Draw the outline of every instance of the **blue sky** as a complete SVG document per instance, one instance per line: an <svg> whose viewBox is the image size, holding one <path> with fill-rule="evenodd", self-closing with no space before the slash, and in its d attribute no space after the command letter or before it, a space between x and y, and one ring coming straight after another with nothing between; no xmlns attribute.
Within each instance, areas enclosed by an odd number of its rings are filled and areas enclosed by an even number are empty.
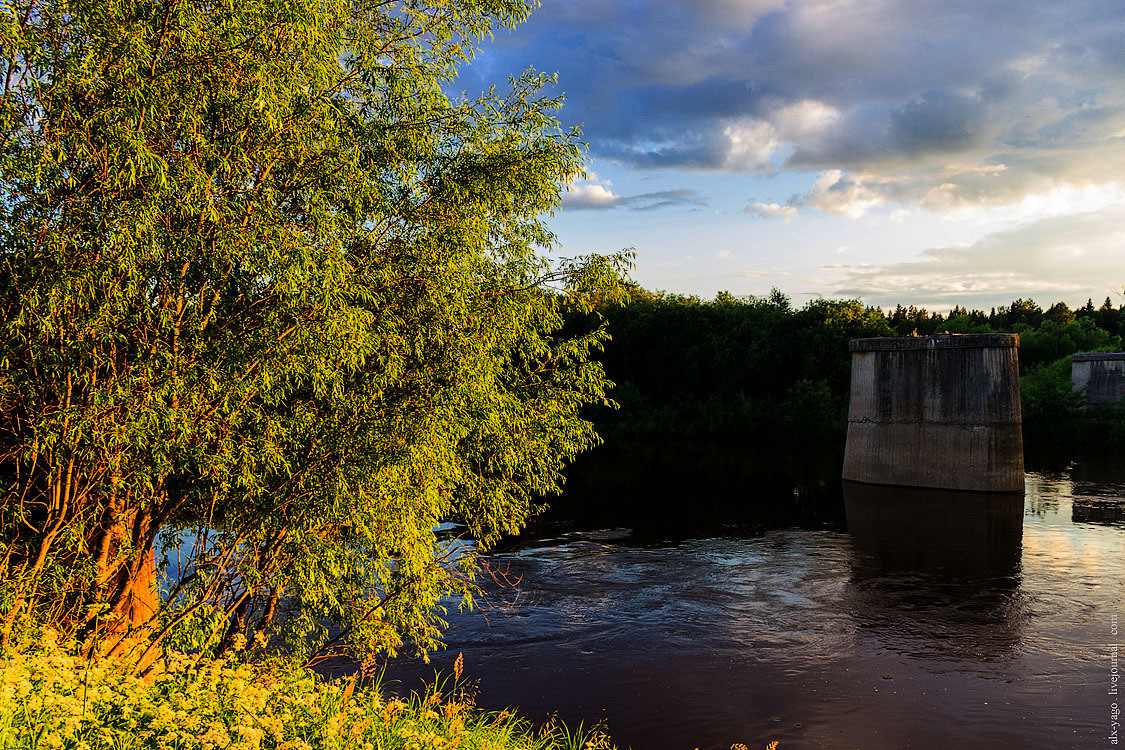
<svg viewBox="0 0 1125 750"><path fill-rule="evenodd" d="M458 79L467 92L497 84L528 66L559 76L553 94L566 94L563 124L580 126L588 146L588 175L572 184L551 222L565 256L635 247L638 254L634 278L645 287L712 297L719 290L760 296L776 285L800 304L813 297L858 297L875 305L916 304L944 312L955 304L985 308L1028 296L1041 303L1125 302L1125 5L1117 0L547 0L515 31L499 31Z"/></svg>

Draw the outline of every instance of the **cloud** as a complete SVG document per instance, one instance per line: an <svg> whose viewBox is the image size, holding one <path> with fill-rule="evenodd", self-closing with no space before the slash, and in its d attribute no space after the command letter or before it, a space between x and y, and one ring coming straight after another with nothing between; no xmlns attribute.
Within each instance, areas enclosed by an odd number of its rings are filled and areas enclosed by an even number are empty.
<svg viewBox="0 0 1125 750"><path fill-rule="evenodd" d="M789 205L784 206L777 203L770 203L754 202L746 205L743 212L765 218L779 217L788 222L797 215L798 210L795 206Z"/></svg>
<svg viewBox="0 0 1125 750"><path fill-rule="evenodd" d="M979 98L958 93L939 90L925 93L919 98L907 102L890 113L890 138L897 150L906 155L939 155L946 152L965 152L985 138L983 105Z"/></svg>
<svg viewBox="0 0 1125 750"><path fill-rule="evenodd" d="M746 278L758 278L767 275L768 271L756 270L748 267L735 272L733 275Z"/></svg>
<svg viewBox="0 0 1125 750"><path fill-rule="evenodd" d="M688 189L677 189L652 192L623 197L612 190L610 181L599 180L592 172L586 179L572 184L564 195L562 208L570 210L608 209L622 207L635 211L650 211L674 207L704 207L708 204L702 199L697 191Z"/></svg>
<svg viewBox="0 0 1125 750"><path fill-rule="evenodd" d="M1082 213L1125 202L1125 183L1109 177L1097 184L1045 179L1023 182L1019 191L1006 186L989 193L988 182L1008 171L1005 164L975 166L951 165L921 177L913 176L893 177L868 173L853 175L838 169L826 170L818 175L810 190L789 200L791 205L811 207L852 218L861 218L877 207L887 204L900 204L887 217L896 224L907 221L912 212L900 206L907 204L962 219L974 219L979 222L998 221L1015 224L1058 215Z"/></svg>
<svg viewBox="0 0 1125 750"><path fill-rule="evenodd" d="M971 245L927 249L918 259L888 264L826 265L823 270L843 272L843 278L835 286L834 295L860 297L872 304L889 305L908 302L940 309L955 303L988 307L1030 295L1046 305L1064 298L1074 304L1089 298L1099 300L1125 286L1125 206L1125 202L1078 214L1060 214L986 236Z"/></svg>
<svg viewBox="0 0 1125 750"><path fill-rule="evenodd" d="M606 209L615 207L621 203L622 198L611 190L608 183L600 183L596 181L584 180L569 186L563 196L562 207L571 210L594 209Z"/></svg>
<svg viewBox="0 0 1125 750"><path fill-rule="evenodd" d="M854 218L862 217L868 210L883 203L886 199L884 193L878 188L866 184L862 178L856 178L836 169L821 173L803 199L804 203L825 211L844 215Z"/></svg>
<svg viewBox="0 0 1125 750"><path fill-rule="evenodd" d="M563 121L581 126L592 157L633 168L769 174L792 171L846 177L807 195L808 206L858 217L882 202L943 212L974 205L1008 205L1065 183L1079 188L1111 182L1125 169L1125 9L1118 0L1036 4L1032 13L1020 2L983 3L978 0L883 0L875 4L827 0L639 0L635 3L572 0L544 5L516 32L498 34L461 78L467 89L529 66L559 74L558 92L566 93ZM589 188L569 202L587 207L612 204L612 195Z"/></svg>
<svg viewBox="0 0 1125 750"><path fill-rule="evenodd" d="M689 189L674 189L676 190L659 191L636 195L622 199L621 203L634 211L648 211L671 207L680 207L684 206L701 207L707 206L706 201L702 200L697 191Z"/></svg>

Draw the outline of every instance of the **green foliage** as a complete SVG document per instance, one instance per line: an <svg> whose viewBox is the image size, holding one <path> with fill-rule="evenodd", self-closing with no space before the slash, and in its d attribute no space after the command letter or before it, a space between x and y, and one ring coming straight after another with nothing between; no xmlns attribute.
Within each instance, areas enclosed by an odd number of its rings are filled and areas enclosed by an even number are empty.
<svg viewBox="0 0 1125 750"><path fill-rule="evenodd" d="M1025 443L1033 449L1043 451L1067 451L1068 455L1118 455L1125 447L1125 404L1092 406L1084 406L1084 396L1072 391L1071 370L1071 359L1069 355L1052 362L1030 367L1020 380Z"/></svg>
<svg viewBox="0 0 1125 750"><path fill-rule="evenodd" d="M1074 442L1077 437L1075 427L1080 415L1082 397L1071 390L1071 358L1067 356L1050 363L1031 366L1020 379L1021 408L1024 425L1025 442L1038 447L1061 447Z"/></svg>
<svg viewBox="0 0 1125 750"><path fill-rule="evenodd" d="M1121 338L1098 327L1092 318L1082 317L1067 323L1061 323L1051 319L1044 319L1036 329L1022 328L1018 331L1020 338L1020 348L1019 355L1021 364L1024 368L1053 362L1059 358L1079 352L1110 351L1120 350L1122 346Z"/></svg>
<svg viewBox="0 0 1125 750"><path fill-rule="evenodd" d="M1008 306L999 308L997 312L996 321L990 320L990 324L1001 329L1013 330L1017 326L1026 326L1032 329L1043 320L1044 314L1042 308L1032 300L1017 299Z"/></svg>
<svg viewBox="0 0 1125 750"><path fill-rule="evenodd" d="M827 381L833 394L849 394L850 388L851 355L847 345L851 339L889 336L893 334L884 315L878 308L863 305L860 300L828 300L818 299L810 302L797 315L803 335L794 342L801 347L805 361L805 371L810 379ZM846 395L843 408L846 414Z"/></svg>
<svg viewBox="0 0 1125 750"><path fill-rule="evenodd" d="M618 384L613 396L622 407L617 412L601 409L591 412L601 428L617 437L648 435L735 435L757 439L772 446L819 448L843 438L850 378L850 356L846 344L851 338L889 335L891 331L882 313L855 300L815 300L797 311L778 289L765 297L737 297L723 292L713 301L634 288L627 305L599 307L615 336L600 357L610 378Z"/></svg>
<svg viewBox="0 0 1125 750"><path fill-rule="evenodd" d="M581 166L577 133L561 129L553 116L560 103L537 94L545 78L529 71L505 94L452 102L441 89L481 38L528 15L525 0L142 2L103 0L85 4L15 0L0 11L0 132L0 469L4 640L19 622L48 622L92 645L122 636L228 649L238 636L279 628L293 648L307 652L328 644L328 620L357 648L393 651L409 642L423 649L437 645L442 597L473 592L473 554L439 544L432 528L443 520L462 520L482 547L520 528L538 497L558 490L562 465L598 440L579 409L605 400L607 380L588 355L608 338L602 325L573 336L560 334L562 309L589 304L619 273L627 257L578 259L553 272L540 251L554 240L540 219ZM152 558L158 546L178 561L156 623L152 619Z"/></svg>
<svg viewBox="0 0 1125 750"><path fill-rule="evenodd" d="M1075 312L1058 302L1044 312L1035 302L1022 299L988 313L956 306L945 316L915 306L899 306L888 315L857 300L814 300L796 310L778 289L765 298L738 297L722 291L713 301L634 288L627 305L600 308L615 336L600 359L617 385L614 396L621 409L589 411L604 433L620 440L659 436L717 436L759 443L762 448L813 451L823 455L843 448L851 371L850 339L914 334L1015 332L1019 334L1025 435L1029 448L1089 444L1085 436L1097 419L1099 434L1109 438L1125 428L1109 409L1077 411L1075 398L1070 392L1070 353L1122 349L1124 344L1114 331L1125 308L1115 309L1108 299L1099 309L1092 302ZM569 325L579 327L574 315Z"/></svg>
<svg viewBox="0 0 1125 750"><path fill-rule="evenodd" d="M279 662L253 663L236 658L195 660L174 652L161 660L152 680L139 680L119 663L78 659L49 639L37 646L0 657L0 749L5 750L52 750L59 748L94 750L282 750L450 750L454 748L490 750L610 750L613 746L601 728L569 730L556 722L537 730L529 722L509 712L491 713L478 710L465 687L447 680L404 701L384 695L378 687L357 687L354 681L321 682L311 673Z"/></svg>
<svg viewBox="0 0 1125 750"><path fill-rule="evenodd" d="M812 445L828 445L832 439L840 437L839 412L838 399L834 398L827 380L814 381L801 379L788 389L781 404L780 413L784 434L801 435Z"/></svg>

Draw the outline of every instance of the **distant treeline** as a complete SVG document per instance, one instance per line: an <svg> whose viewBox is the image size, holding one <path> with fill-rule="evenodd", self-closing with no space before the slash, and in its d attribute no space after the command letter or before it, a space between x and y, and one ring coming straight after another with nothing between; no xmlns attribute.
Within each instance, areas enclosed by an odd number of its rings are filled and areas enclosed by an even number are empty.
<svg viewBox="0 0 1125 750"><path fill-rule="evenodd" d="M1019 356L1022 370L1051 362L1079 351L1120 350L1121 334L1125 332L1125 305L1114 307L1108 296L1099 308L1090 300L1075 311L1061 301L1045 310L1031 300L1017 299L1009 305L991 309L989 313L955 306L946 317L939 313L930 313L924 308L898 306L887 319L895 335L903 336L942 333L978 333L1007 332L1020 334Z"/></svg>
<svg viewBox="0 0 1125 750"><path fill-rule="evenodd" d="M601 434L611 441L655 437L732 437L783 450L839 450L844 441L850 384L849 339L916 334L1013 332L1020 334L1021 387L1027 447L1031 450L1125 448L1125 409L1111 409L1083 412L1071 391L1069 355L1078 351L1121 351L1125 322L1125 305L1114 307L1108 298L1099 308L1091 302L1074 311L1061 301L1045 310L1032 301L1020 299L987 312L955 307L946 316L912 306L898 307L889 315L858 300L814 300L798 308L776 288L766 297L736 296L723 292L711 300L635 288L627 305L606 305L596 312L608 320L613 338L600 357L610 378L618 385L611 394L621 409L596 408L590 413ZM575 316L572 325L591 325L594 321Z"/></svg>

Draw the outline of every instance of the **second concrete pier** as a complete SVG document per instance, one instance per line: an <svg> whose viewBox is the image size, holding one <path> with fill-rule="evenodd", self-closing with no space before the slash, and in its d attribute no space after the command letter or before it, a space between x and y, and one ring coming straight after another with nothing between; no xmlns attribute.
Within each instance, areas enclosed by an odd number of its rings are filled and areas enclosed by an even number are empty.
<svg viewBox="0 0 1125 750"><path fill-rule="evenodd" d="M1086 405L1095 406L1125 402L1125 352L1099 352L1097 353L1077 353L1072 356L1072 383L1074 391L1085 391Z"/></svg>

